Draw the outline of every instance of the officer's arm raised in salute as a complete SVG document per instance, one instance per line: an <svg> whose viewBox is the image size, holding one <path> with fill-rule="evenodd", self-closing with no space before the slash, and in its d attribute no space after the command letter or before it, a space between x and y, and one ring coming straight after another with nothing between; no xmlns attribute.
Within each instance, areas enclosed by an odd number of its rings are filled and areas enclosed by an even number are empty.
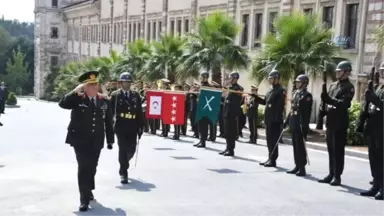
<svg viewBox="0 0 384 216"><path fill-rule="evenodd" d="M74 109L79 106L78 105L82 96L84 95L83 90L84 84L79 84L75 89L64 96L59 102L59 106L64 109Z"/></svg>

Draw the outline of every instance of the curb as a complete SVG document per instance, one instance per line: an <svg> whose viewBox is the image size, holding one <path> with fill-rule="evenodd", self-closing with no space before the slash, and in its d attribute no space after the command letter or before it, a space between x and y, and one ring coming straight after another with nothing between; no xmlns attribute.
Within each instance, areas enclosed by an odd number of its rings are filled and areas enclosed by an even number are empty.
<svg viewBox="0 0 384 216"><path fill-rule="evenodd" d="M19 108L22 106L18 105L5 105L5 108Z"/></svg>

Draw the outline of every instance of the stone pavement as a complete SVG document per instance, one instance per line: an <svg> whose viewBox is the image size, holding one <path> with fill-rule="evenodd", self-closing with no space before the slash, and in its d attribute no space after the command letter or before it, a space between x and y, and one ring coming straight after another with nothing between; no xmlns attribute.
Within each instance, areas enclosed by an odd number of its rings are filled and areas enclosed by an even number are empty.
<svg viewBox="0 0 384 216"><path fill-rule="evenodd" d="M237 143L236 152L237 157L231 158L221 156L216 153L224 148L224 140L220 139L218 143L208 143L208 149L199 149L192 147L195 139L184 137L178 142L156 136L144 135L141 141L137 167L134 169L134 158L130 175L132 183L126 186L119 185L117 154L116 146L112 151L104 149L101 155L97 174L95 196L98 201L90 203L93 209L86 213L77 213L78 197L76 175L76 160L72 149L64 143L66 129L69 118L69 112L61 109L56 104L20 99L21 108L6 110L6 114L0 118L4 125L0 130L0 216L59 216L82 215L117 216L156 215L172 216L189 215L253 215L384 215L383 202L355 195L362 189L369 187L368 183L371 179L368 162L364 159L347 157L342 187L333 187L315 182L326 174L328 165L326 153L316 150L309 151L311 165L307 169L309 176L305 178L299 178L285 173L286 169L292 168L292 148L287 145L281 145L278 163L279 168L263 168L257 163L266 159L267 151L266 146Z"/></svg>

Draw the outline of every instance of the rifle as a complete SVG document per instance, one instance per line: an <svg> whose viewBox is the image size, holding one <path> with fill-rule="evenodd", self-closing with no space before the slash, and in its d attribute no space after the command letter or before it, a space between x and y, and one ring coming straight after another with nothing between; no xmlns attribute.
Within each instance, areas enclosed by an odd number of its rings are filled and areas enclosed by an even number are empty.
<svg viewBox="0 0 384 216"><path fill-rule="evenodd" d="M364 129L364 125L366 120L368 116L369 103L370 103L365 97L365 102L363 106L362 110L360 113L356 128L356 132L362 133ZM375 67L372 67L370 75L370 79L368 83L368 90L373 91L373 84L375 77Z"/></svg>
<svg viewBox="0 0 384 216"><path fill-rule="evenodd" d="M324 121L323 121L325 114L326 107L326 103L323 101L322 100L319 109L318 120L317 124L316 129L322 130L323 128ZM323 83L322 88L322 93L326 93L327 91L327 70L326 65L327 67L325 60L324 62L324 66L322 74Z"/></svg>

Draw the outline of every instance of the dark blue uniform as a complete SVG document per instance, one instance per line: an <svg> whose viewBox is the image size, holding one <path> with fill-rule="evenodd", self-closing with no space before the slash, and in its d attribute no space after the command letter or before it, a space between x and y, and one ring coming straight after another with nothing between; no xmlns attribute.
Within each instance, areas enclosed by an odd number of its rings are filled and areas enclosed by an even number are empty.
<svg viewBox="0 0 384 216"><path fill-rule="evenodd" d="M250 133L250 138L249 143L256 144L257 140L257 135L258 137L257 130L258 112L258 107L259 105L257 101L256 95L251 95L247 105L247 112L246 114L248 118L248 121Z"/></svg>

